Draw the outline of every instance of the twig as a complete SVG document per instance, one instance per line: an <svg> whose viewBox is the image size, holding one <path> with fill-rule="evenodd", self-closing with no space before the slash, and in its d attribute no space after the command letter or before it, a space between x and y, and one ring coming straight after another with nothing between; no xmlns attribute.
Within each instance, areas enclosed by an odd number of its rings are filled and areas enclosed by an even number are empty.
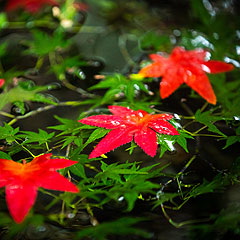
<svg viewBox="0 0 240 240"><path fill-rule="evenodd" d="M127 38L126 39L126 34L123 34L119 36L119 38L118 45L121 52L127 63L131 66L135 66L136 64L132 59L130 55L127 50L126 44Z"/></svg>

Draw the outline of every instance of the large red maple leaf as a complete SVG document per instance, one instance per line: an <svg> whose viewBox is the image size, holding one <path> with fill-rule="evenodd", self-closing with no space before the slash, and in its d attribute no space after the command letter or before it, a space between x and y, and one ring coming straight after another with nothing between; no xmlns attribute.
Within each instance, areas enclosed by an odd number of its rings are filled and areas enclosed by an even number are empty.
<svg viewBox="0 0 240 240"><path fill-rule="evenodd" d="M6 199L9 210L13 218L17 223L21 223L24 219L33 205L35 201L37 195L37 191L39 187L54 190L71 192L75 193L79 192L78 188L64 177L55 171L72 165L78 162L65 159L50 159L51 154L45 154L34 158L31 162L27 163L19 163L12 160L0 159L0 187L6 187Z"/></svg>
<svg viewBox="0 0 240 240"><path fill-rule="evenodd" d="M138 72L144 77L162 77L160 85L160 94L162 98L166 98L176 90L182 83L186 83L188 85L211 104L216 104L216 97L210 83L208 78L205 72L210 73L219 73L229 71L233 69L233 65L220 61L213 60L205 61L207 51L200 49L192 50L188 51L181 47L175 47L169 57L164 57L160 55L156 54L151 54L150 57L153 62L145 67Z"/></svg>
<svg viewBox="0 0 240 240"><path fill-rule="evenodd" d="M143 151L152 157L156 155L157 145L157 136L156 132L163 134L174 135L179 135L178 131L166 120L170 120L173 116L169 114L159 114L155 115L149 114L142 110L135 111L125 107L119 106L109 106L109 110L114 114L112 115L103 115L91 116L78 121L88 125L102 127L108 129L112 129L99 143L91 153L89 158L94 158L99 156L133 140L141 147Z"/></svg>
<svg viewBox="0 0 240 240"><path fill-rule="evenodd" d="M58 3L54 0L8 0L6 6L6 11L12 11L18 8L23 8L27 11L31 13L35 13L39 11L44 5L58 5Z"/></svg>

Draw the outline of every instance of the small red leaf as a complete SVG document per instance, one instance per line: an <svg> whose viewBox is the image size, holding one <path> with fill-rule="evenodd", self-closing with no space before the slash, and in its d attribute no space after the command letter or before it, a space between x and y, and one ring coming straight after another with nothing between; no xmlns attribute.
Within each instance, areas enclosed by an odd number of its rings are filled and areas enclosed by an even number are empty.
<svg viewBox="0 0 240 240"><path fill-rule="evenodd" d="M4 85L5 81L5 79L0 79L0 88Z"/></svg>
<svg viewBox="0 0 240 240"><path fill-rule="evenodd" d="M207 53L204 49L199 49L188 51L181 47L175 47L169 57L165 57L151 53L150 58L152 59L153 63L143 68L139 72L139 74L145 77L162 77L162 80L160 84L160 94L162 98L165 98L172 94L182 83L186 83L191 87L210 103L212 104L216 104L216 98L210 83L205 73L217 73L229 71L233 69L233 65L224 62L212 60L208 61L205 60Z"/></svg>
<svg viewBox="0 0 240 240"><path fill-rule="evenodd" d="M38 187L42 187L54 190L74 192L75 193L79 191L77 187L67 179L55 171L70 166L78 162L65 159L50 159L51 154L44 154L37 157L32 160L32 162L26 163L21 164L12 160L0 159L0 187L6 186L6 198L9 210L13 218L17 223L21 223L27 215L35 200L37 195L37 191Z"/></svg>

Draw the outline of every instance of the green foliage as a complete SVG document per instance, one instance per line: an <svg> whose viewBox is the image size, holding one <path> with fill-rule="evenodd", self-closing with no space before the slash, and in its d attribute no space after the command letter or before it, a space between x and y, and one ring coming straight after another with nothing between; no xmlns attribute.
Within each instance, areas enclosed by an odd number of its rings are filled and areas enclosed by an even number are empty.
<svg viewBox="0 0 240 240"><path fill-rule="evenodd" d="M20 131L24 134L20 134L20 136L26 139L24 142L25 144L29 143L33 143L37 142L40 145L48 143L54 137L55 133L53 132L49 134L45 131L41 129L39 129L39 133L37 133L29 131Z"/></svg>
<svg viewBox="0 0 240 240"><path fill-rule="evenodd" d="M40 102L50 104L57 105L55 102L49 99L43 95L39 93L45 90L47 90L47 86L35 86L30 88L30 89L25 87L25 86L20 84L16 87L9 90L10 91L5 92L0 95L0 110L3 109L6 104L11 103L30 101ZM23 110L25 109L21 108L22 111L25 111ZM19 103L18 104L18 106L20 106Z"/></svg>
<svg viewBox="0 0 240 240"><path fill-rule="evenodd" d="M6 140L8 144L10 144L19 138L15 135L19 132L19 128L15 128L15 129L10 126L9 125L5 123L4 126L0 126L0 139L4 139Z"/></svg>
<svg viewBox="0 0 240 240"><path fill-rule="evenodd" d="M32 54L41 57L46 55L57 50L59 50L68 46L69 46L70 42L69 40L64 39L64 35L62 31L55 31L53 35L54 36L51 36L45 33L38 30L35 30L32 32L33 36L33 41L29 41L28 43L29 47L29 50L26 50L25 53L30 54Z"/></svg>
<svg viewBox="0 0 240 240"><path fill-rule="evenodd" d="M0 151L0 159L6 159L11 160L11 156L10 156L4 152Z"/></svg>
<svg viewBox="0 0 240 240"><path fill-rule="evenodd" d="M175 149L174 144L177 143L187 152L188 152L187 146L187 142L186 138L190 138L193 139L193 137L182 130L178 130L179 134L180 135L171 136L173 135L167 135L157 134L158 139L158 143L160 144L161 153L160 154L160 159L166 151L171 151L169 152L175 151Z"/></svg>
<svg viewBox="0 0 240 240"><path fill-rule="evenodd" d="M1 58L5 55L7 46L7 43L5 42L1 44L0 47L0 58Z"/></svg>
<svg viewBox="0 0 240 240"><path fill-rule="evenodd" d="M170 40L169 36L163 35L159 35L155 32L154 31L150 31L143 35L139 42L141 48L145 50L145 49L149 50L148 49L155 51L164 50L159 48L170 48Z"/></svg>
<svg viewBox="0 0 240 240"><path fill-rule="evenodd" d="M220 175L218 175L210 182L204 179L202 184L199 185L195 187L188 193L190 197L196 197L196 196L208 193L211 193L217 191L222 191L224 189L224 185L228 184L227 183L227 179L225 179Z"/></svg>
<svg viewBox="0 0 240 240"><path fill-rule="evenodd" d="M86 62L81 60L79 56L75 56L77 57L68 57L63 59L61 63L59 63L51 65L51 70L55 73L59 80L65 80L65 74L67 70L72 69L70 70L74 72L72 73L78 77L79 77L79 70L77 67L83 66L86 65Z"/></svg>
<svg viewBox="0 0 240 240"><path fill-rule="evenodd" d="M124 217L117 220L110 222L106 222L96 226L87 228L77 233L76 238L77 239L81 239L87 237L92 237L96 239L102 240L106 240L108 236L113 234L116 235L125 236L131 234L138 235L145 238L150 238L150 234L143 230L135 227L131 225L133 225L145 219L139 218Z"/></svg>
<svg viewBox="0 0 240 240"><path fill-rule="evenodd" d="M89 144L93 142L97 139L104 137L110 130L108 130L103 128L99 128L95 130L91 133L91 134L88 139L84 144L82 148L82 149L88 145Z"/></svg>
<svg viewBox="0 0 240 240"><path fill-rule="evenodd" d="M97 84L91 87L90 90L101 89L103 89L108 88L108 89L101 100L102 101L96 105L110 103L116 99L120 98L123 93L129 103L133 103L134 101L134 96L135 98L138 93L139 95L139 90L140 90L146 93L149 93L149 91L144 83L139 80L129 79L128 79L122 75L118 74L116 74L112 76L108 76L103 80Z"/></svg>
<svg viewBox="0 0 240 240"><path fill-rule="evenodd" d="M162 175L162 171L167 166L160 167L159 164L152 165L148 167L144 167L140 168L140 166L135 163L121 163L123 164L114 163L109 165L103 162L102 161L101 168L102 172L98 173L94 178L93 182L101 182L105 185L110 187L105 192L107 197L104 201L109 201L111 198L117 202L121 200L121 201L125 199L128 205L127 211L131 211L133 208L136 201L140 196L142 194L153 193L153 190L159 188L159 185L151 182L150 179Z"/></svg>
<svg viewBox="0 0 240 240"><path fill-rule="evenodd" d="M56 116L54 117L62 124L54 126L50 126L47 128L60 131L59 135L58 136L69 134L73 134L74 135L78 133L79 133L80 128L80 124L75 120L67 119L68 118L63 118Z"/></svg>
<svg viewBox="0 0 240 240"><path fill-rule="evenodd" d="M240 98L240 85L239 81L226 81L226 79L223 74L219 75L218 77L210 75L211 82L214 84L216 90L219 97L219 101L221 102L223 110L222 112L223 116L227 117L231 117L238 116L240 115L239 106L240 108L240 102L239 104ZM238 76L236 74L235 78L237 79Z"/></svg>
<svg viewBox="0 0 240 240"><path fill-rule="evenodd" d="M202 21L205 26L208 26L212 19L211 13L214 13L209 10L209 12L206 7L204 5L204 1L197 0L192 0L190 1L191 5L192 12L194 16L195 17ZM205 4L208 4L208 2L205 2ZM209 7L210 8L213 6ZM210 6L210 3L209 4Z"/></svg>
<svg viewBox="0 0 240 240"><path fill-rule="evenodd" d="M223 149L224 149L238 142L240 142L240 125L236 130L236 135L232 136L228 136L226 139L226 144Z"/></svg>
<svg viewBox="0 0 240 240"><path fill-rule="evenodd" d="M5 13L0 13L0 30L6 27L8 23L7 18Z"/></svg>
<svg viewBox="0 0 240 240"><path fill-rule="evenodd" d="M21 71L19 71L14 68L11 68L13 69L9 69L8 71L1 72L1 78L6 79L4 80L8 83L12 83L14 77L15 78L17 76L19 76L24 73Z"/></svg>
<svg viewBox="0 0 240 240"><path fill-rule="evenodd" d="M216 133L224 137L227 136L219 130L214 124L217 121L222 120L222 117L216 116L213 115L211 111L209 111L201 112L199 108L195 114L195 120L203 124L208 127L208 131Z"/></svg>
<svg viewBox="0 0 240 240"><path fill-rule="evenodd" d="M210 216L210 220L214 223L208 224L209 223L196 225L191 227L192 229L192 235L195 236L194 232L198 232L198 237L205 238L211 234L213 238L218 238L217 233L222 236L227 233L231 232L239 236L240 232L239 223L240 222L239 209L239 203L234 203L236 204L232 204L228 207L221 210L218 214L214 214Z"/></svg>

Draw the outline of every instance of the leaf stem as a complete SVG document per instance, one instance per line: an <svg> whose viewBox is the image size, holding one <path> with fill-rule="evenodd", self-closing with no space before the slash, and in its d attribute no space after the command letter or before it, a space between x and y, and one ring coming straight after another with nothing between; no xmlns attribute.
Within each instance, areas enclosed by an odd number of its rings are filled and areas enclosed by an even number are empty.
<svg viewBox="0 0 240 240"><path fill-rule="evenodd" d="M6 112L2 111L0 111L0 115L5 116L11 118L15 118L15 116Z"/></svg>
<svg viewBox="0 0 240 240"><path fill-rule="evenodd" d="M45 194L46 194L54 198L58 199L59 197L56 195L52 194L52 193L47 191L42 188L39 188L38 190Z"/></svg>
<svg viewBox="0 0 240 240"><path fill-rule="evenodd" d="M203 112L206 108L208 106L208 102L205 102L203 106L201 107L200 112Z"/></svg>
<svg viewBox="0 0 240 240"><path fill-rule="evenodd" d="M177 228L183 227L183 226L192 224L197 223L205 222L210 220L209 218L207 219L190 220L189 220L178 223L174 222L169 216L166 212L164 207L162 203L161 205L161 208L163 213L165 217L171 225L172 225Z"/></svg>
<svg viewBox="0 0 240 240"><path fill-rule="evenodd" d="M46 147L48 152L50 152L49 146L47 142L45 142Z"/></svg>
<svg viewBox="0 0 240 240"><path fill-rule="evenodd" d="M202 127L193 133L191 134L195 135L201 131L208 127L208 125L207 127L206 125Z"/></svg>
<svg viewBox="0 0 240 240"><path fill-rule="evenodd" d="M96 96L95 94L88 93L88 92L81 88L77 87L73 85L69 82L68 81L67 79L63 79L62 82L64 85L66 87L71 90L76 92L82 95L82 96L92 98Z"/></svg>
<svg viewBox="0 0 240 240"><path fill-rule="evenodd" d="M25 150L34 158L36 157L30 150L23 145L21 144L15 139L14 141L19 145Z"/></svg>

